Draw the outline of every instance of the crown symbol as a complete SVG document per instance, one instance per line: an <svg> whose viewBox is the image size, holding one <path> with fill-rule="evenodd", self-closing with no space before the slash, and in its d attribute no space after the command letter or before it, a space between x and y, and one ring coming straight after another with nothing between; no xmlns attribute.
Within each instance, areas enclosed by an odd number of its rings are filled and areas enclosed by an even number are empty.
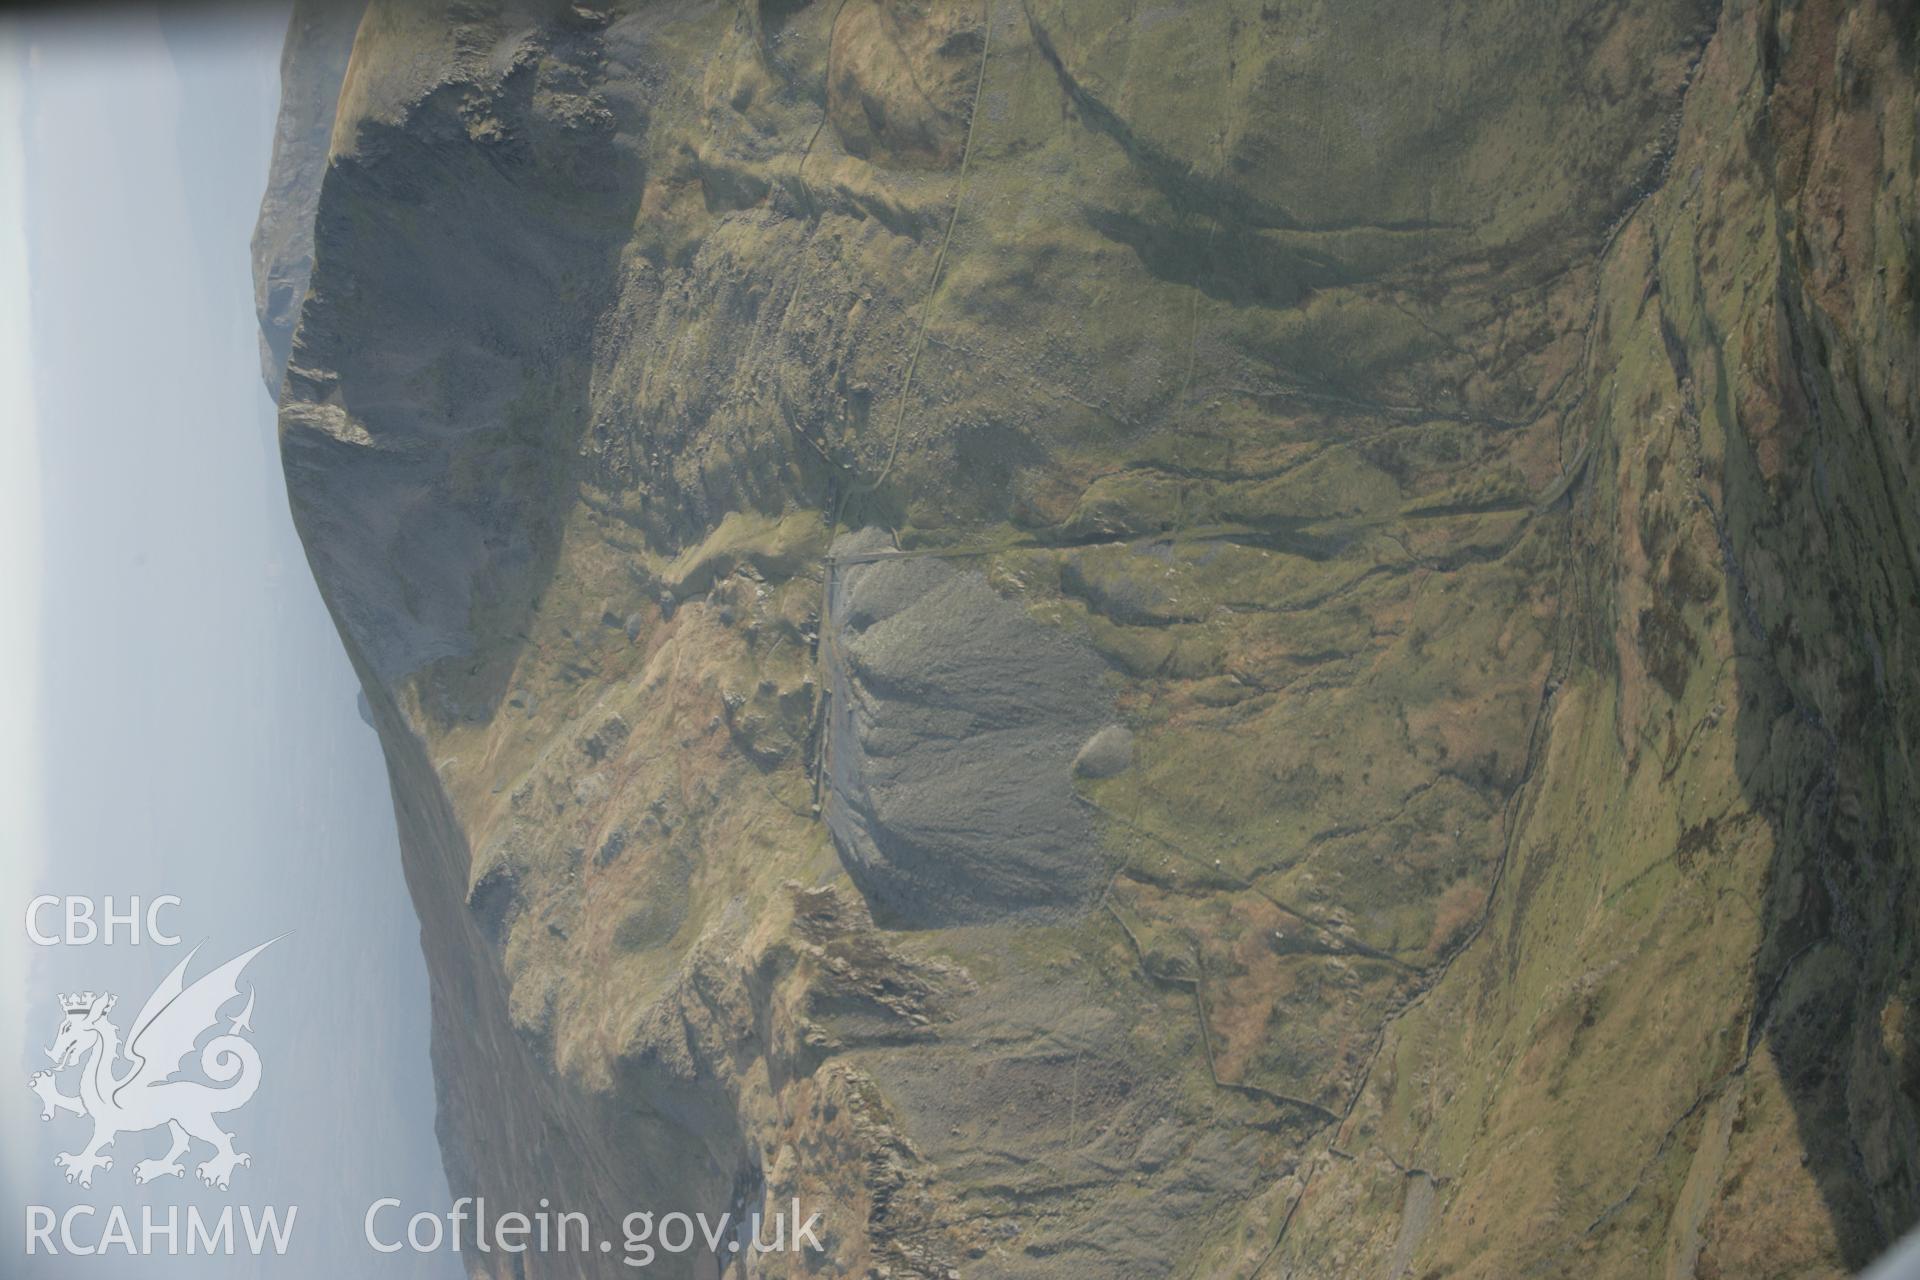
<svg viewBox="0 0 1920 1280"><path fill-rule="evenodd" d="M64 1012L70 1015L89 1013L93 1009L96 993L89 991L61 996L61 1004ZM115 997L107 996L103 1001L100 1012L104 1013L111 1010L115 1001Z"/></svg>

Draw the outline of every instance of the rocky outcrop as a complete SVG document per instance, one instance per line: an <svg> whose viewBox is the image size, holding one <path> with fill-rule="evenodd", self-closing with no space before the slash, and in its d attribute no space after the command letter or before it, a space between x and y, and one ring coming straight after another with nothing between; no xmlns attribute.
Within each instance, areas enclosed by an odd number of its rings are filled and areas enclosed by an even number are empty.
<svg viewBox="0 0 1920 1280"><path fill-rule="evenodd" d="M277 397L313 266L313 230L321 183L326 168L336 104L364 4L361 0L295 0L281 62L281 102L267 184L251 246L263 379L270 395Z"/></svg>
<svg viewBox="0 0 1920 1280"><path fill-rule="evenodd" d="M830 1275L1844 1275L1917 1217L1912 762L1916 710L1914 30L1878 1L1499 6L1203 4L1177 12L1095 0L450 6L373 3L341 88L280 411L290 493L317 577L373 695L434 985L443 1133L457 1192L715 1211L798 1195L827 1209ZM527 1276L618 1274L617 1260L528 1254Z"/></svg>

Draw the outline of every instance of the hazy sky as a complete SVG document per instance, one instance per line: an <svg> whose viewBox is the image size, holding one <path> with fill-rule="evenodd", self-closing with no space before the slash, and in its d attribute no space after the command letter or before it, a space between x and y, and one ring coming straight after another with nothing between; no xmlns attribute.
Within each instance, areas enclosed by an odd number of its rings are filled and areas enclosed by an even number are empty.
<svg viewBox="0 0 1920 1280"><path fill-rule="evenodd" d="M287 513L269 403L260 383L246 248L269 157L285 9L264 4L209 18L0 19L0 686L0 1177L0 1275L41 1277L458 1275L452 1258L379 1257L363 1245L359 1220L369 1202L387 1194L431 1210L447 1198L433 1133L425 979L377 743L354 709L355 682L316 592ZM223 1120L254 1159L224 1195L187 1178L134 1187L133 1162L164 1153L165 1132L123 1135L89 1193L61 1182L53 1154L82 1149L88 1125L69 1115L43 1125L25 1074L45 1066L64 990L115 990L123 1031L160 977L203 939L195 975L277 934L290 933L249 968L263 1081L255 1101ZM293 1252L286 1260L22 1258L24 1205L299 1205ZM184 899L169 917L185 945L30 947L24 940L25 905L37 894Z"/></svg>

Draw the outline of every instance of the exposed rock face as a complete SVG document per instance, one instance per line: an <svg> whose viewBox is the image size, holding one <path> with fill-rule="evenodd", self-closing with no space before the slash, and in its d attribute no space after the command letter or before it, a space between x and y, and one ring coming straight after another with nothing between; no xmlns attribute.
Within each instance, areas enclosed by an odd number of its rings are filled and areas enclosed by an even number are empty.
<svg viewBox="0 0 1920 1280"><path fill-rule="evenodd" d="M281 412L290 490L316 574L373 696L434 983L444 1137L458 1195L711 1212L799 1195L827 1212L830 1275L1840 1276L1920 1216L1915 731L1920 712L1914 22L1880 0L1763 3L1131 5L1106 0L423 6L375 2L360 25L337 105ZM527 1254L527 1276L622 1275L617 1259ZM286 136L319 135L292 98Z"/></svg>
<svg viewBox="0 0 1920 1280"><path fill-rule="evenodd" d="M260 329L262 375L270 394L278 395L312 270L314 220L328 153L338 96L364 3L360 0L295 0L281 63L281 104L267 186L252 243L256 306Z"/></svg>

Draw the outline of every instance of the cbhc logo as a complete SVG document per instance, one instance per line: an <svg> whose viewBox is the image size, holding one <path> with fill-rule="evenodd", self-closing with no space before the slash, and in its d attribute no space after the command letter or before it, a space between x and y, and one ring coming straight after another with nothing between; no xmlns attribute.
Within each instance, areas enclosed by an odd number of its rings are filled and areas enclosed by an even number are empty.
<svg viewBox="0 0 1920 1280"><path fill-rule="evenodd" d="M180 905L181 898L164 894L144 904L138 896L128 899L124 910L116 910L114 897L102 898L97 906L92 898L47 895L34 898L26 911L26 934L38 946L103 944L114 945L117 933L124 931L126 943L141 944L143 924L146 938L157 945L177 946L182 939L163 930L160 919L163 909ZM62 909L51 917L56 932L43 931L42 920L55 908Z"/></svg>

